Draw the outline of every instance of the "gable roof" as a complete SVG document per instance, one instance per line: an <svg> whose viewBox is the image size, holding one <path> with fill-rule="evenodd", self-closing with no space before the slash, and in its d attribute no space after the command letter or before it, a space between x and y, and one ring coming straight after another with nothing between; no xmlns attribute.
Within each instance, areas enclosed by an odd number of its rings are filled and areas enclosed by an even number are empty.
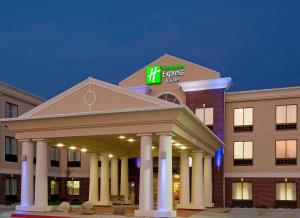
<svg viewBox="0 0 300 218"><path fill-rule="evenodd" d="M129 109L156 108L163 108L176 106L175 104L153 97L144 94L136 93L121 87L89 77L85 80L47 101L35 108L20 116L19 119L38 117L60 115L58 116L74 114L85 114L99 112L119 110Z"/></svg>
<svg viewBox="0 0 300 218"><path fill-rule="evenodd" d="M184 78L182 78L182 81L190 81L211 79L218 78L220 77L220 73L211 69L202 66L183 59L168 54L164 54L164 55L146 65L137 71L126 78L119 82L119 85L125 87L136 86L140 86L145 85L145 70L147 66L156 65L174 65L181 64L185 66L185 70L189 72L190 73L185 74Z"/></svg>

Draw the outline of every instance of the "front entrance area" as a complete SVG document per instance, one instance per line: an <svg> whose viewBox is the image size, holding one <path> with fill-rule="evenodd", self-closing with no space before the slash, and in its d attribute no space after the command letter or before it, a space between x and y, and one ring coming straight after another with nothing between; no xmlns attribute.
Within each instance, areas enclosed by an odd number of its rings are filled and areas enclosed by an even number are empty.
<svg viewBox="0 0 300 218"><path fill-rule="evenodd" d="M153 97L139 95L122 88L93 79L89 78L76 86L17 118L4 120L5 124L15 132L16 137L22 146L21 204L15 209L23 211L47 211L52 209L48 204L48 172L49 166L48 152L49 148L58 148L66 150L67 158L58 163L56 157L56 151L52 152L51 164L62 164L68 175L68 170L80 166L88 171L89 181L85 191L88 196L88 200L95 205L104 206L109 206L118 201L124 204L131 204L133 198L131 194L133 190L138 199L138 208L133 212L137 216L164 217L176 217L176 212L173 207L188 209L202 209L213 206L212 197L212 158L215 152L222 143L189 109L184 106L171 103ZM63 183L67 185L67 194L76 196L83 194L77 189L80 184L74 179L70 178ZM129 181L130 170L128 161L133 158L137 159L139 179L135 181ZM81 166L80 158L83 152L89 160L87 166ZM56 183L52 182L50 187L54 197L57 192ZM179 162L179 169L175 169L173 164L175 159ZM34 152L37 166L33 167ZM190 175L190 158L192 159L191 176Z"/></svg>

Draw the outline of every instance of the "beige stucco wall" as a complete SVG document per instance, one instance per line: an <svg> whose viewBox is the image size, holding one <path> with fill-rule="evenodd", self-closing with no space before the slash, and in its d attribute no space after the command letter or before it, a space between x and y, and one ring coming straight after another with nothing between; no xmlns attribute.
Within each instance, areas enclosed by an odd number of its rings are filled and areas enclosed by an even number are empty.
<svg viewBox="0 0 300 218"><path fill-rule="evenodd" d="M225 176L229 177L235 175L243 175L249 173L254 176L257 175L269 177L276 174L284 176L287 173L300 173L300 163L299 159L300 155L300 151L299 146L300 138L299 121L297 130L289 130L275 131L275 115L276 105L297 104L298 106L298 119L300 116L300 97L286 97L289 96L296 96L300 94L300 90L293 90L293 93L288 93L292 90L274 90L272 96L272 91L264 92L256 92L237 94L227 94L226 100L225 125L225 154L224 165ZM275 140L279 140L281 139L297 139L297 159L298 157L297 165L283 166L275 166ZM233 118L234 108L239 108L241 107L254 107L254 113L253 119L254 125L254 131L246 133L233 133ZM246 141L253 141L253 166L233 166L233 141Z"/></svg>

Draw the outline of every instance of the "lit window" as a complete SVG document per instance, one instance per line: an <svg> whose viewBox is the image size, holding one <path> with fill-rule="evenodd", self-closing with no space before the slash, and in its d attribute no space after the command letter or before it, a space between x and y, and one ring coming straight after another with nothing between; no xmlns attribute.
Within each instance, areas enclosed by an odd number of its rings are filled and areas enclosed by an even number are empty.
<svg viewBox="0 0 300 218"><path fill-rule="evenodd" d="M233 183L232 184L232 199L235 200L252 200L252 183L248 182L235 182Z"/></svg>
<svg viewBox="0 0 300 218"><path fill-rule="evenodd" d="M195 112L196 112L196 116L206 125L209 126L213 126L214 120L213 112L213 108L197 108Z"/></svg>
<svg viewBox="0 0 300 218"><path fill-rule="evenodd" d="M243 141L241 142L234 142L234 165L252 165L253 153L253 142L251 141Z"/></svg>
<svg viewBox="0 0 300 218"><path fill-rule="evenodd" d="M296 129L297 127L297 105L284 105L280 106L276 106L276 128L277 130L290 129Z"/></svg>
<svg viewBox="0 0 300 218"><path fill-rule="evenodd" d="M54 147L51 147L50 150L50 159L51 163L50 161L52 167L59 167L59 159L60 161L59 153L59 149Z"/></svg>
<svg viewBox="0 0 300 218"><path fill-rule="evenodd" d="M18 160L18 145L14 137L6 136L5 137L5 161L10 162L17 162Z"/></svg>
<svg viewBox="0 0 300 218"><path fill-rule="evenodd" d="M51 180L50 185L51 186L50 189L51 189L50 192L51 195L58 195L59 193L59 182L55 180Z"/></svg>
<svg viewBox="0 0 300 218"><path fill-rule="evenodd" d="M14 104L9 102L5 102L5 118L13 118L18 116L18 106Z"/></svg>
<svg viewBox="0 0 300 218"><path fill-rule="evenodd" d="M253 108L236 108L238 109L234 109L234 131L237 132L241 132L252 131L253 129Z"/></svg>
<svg viewBox="0 0 300 218"><path fill-rule="evenodd" d="M16 196L17 194L17 179L13 178L6 178L5 181L5 195L8 196Z"/></svg>
<svg viewBox="0 0 300 218"><path fill-rule="evenodd" d="M296 183L276 183L276 200L283 201L296 201Z"/></svg>
<svg viewBox="0 0 300 218"><path fill-rule="evenodd" d="M276 141L276 164L281 165L292 165L296 164L297 160L297 140L280 140Z"/></svg>
<svg viewBox="0 0 300 218"><path fill-rule="evenodd" d="M67 191L68 195L80 195L80 181L67 181Z"/></svg>

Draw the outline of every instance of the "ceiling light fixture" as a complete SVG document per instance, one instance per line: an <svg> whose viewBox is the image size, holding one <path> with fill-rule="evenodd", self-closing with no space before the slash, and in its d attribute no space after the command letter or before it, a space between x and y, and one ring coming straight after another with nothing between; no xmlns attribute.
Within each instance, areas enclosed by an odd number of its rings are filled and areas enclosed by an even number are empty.
<svg viewBox="0 0 300 218"><path fill-rule="evenodd" d="M127 138L123 135L121 135L117 138L122 139L124 139Z"/></svg>
<svg viewBox="0 0 300 218"><path fill-rule="evenodd" d="M107 155L110 157L108 158L111 158L115 155L112 154Z"/></svg>
<svg viewBox="0 0 300 218"><path fill-rule="evenodd" d="M74 146L68 147L72 150L75 150L77 148Z"/></svg>
<svg viewBox="0 0 300 218"><path fill-rule="evenodd" d="M182 150L184 150L188 147L184 146L181 146L180 149Z"/></svg>
<svg viewBox="0 0 300 218"><path fill-rule="evenodd" d="M55 146L59 147L63 147L65 145L61 143L59 143Z"/></svg>
<svg viewBox="0 0 300 218"><path fill-rule="evenodd" d="M153 147L152 145L152 149L155 149L154 145Z"/></svg>
<svg viewBox="0 0 300 218"><path fill-rule="evenodd" d="M132 138L129 138L128 141L129 142L133 142L136 141Z"/></svg>
<svg viewBox="0 0 300 218"><path fill-rule="evenodd" d="M87 152L87 149L86 148L82 148L81 151L82 152Z"/></svg>
<svg viewBox="0 0 300 218"><path fill-rule="evenodd" d="M181 143L175 143L174 146L178 147L182 145Z"/></svg>

